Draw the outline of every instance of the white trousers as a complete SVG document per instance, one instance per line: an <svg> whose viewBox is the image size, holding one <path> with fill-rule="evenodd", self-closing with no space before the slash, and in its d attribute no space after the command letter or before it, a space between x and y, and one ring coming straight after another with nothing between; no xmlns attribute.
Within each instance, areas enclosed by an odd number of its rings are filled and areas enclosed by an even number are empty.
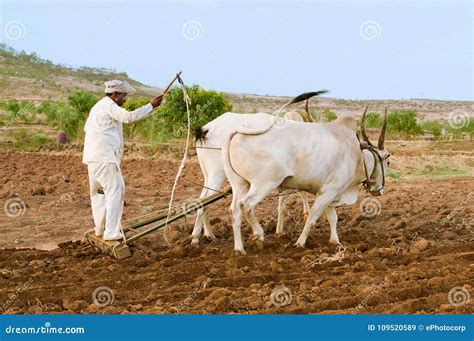
<svg viewBox="0 0 474 341"><path fill-rule="evenodd" d="M90 192L92 212L95 225L95 232L97 236L103 236L104 240L117 240L123 238L121 227L121 219L123 208L125 185L119 166L113 163L93 162L88 163L88 173L90 188Z"/></svg>

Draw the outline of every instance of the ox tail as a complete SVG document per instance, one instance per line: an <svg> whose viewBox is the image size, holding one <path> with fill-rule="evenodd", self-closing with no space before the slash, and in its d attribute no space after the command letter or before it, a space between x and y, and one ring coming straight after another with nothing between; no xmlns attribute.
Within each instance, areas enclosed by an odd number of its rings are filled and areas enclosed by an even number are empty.
<svg viewBox="0 0 474 341"><path fill-rule="evenodd" d="M230 152L231 143L233 138L238 132L234 130L229 135L225 140L222 149L222 158L224 170L228 179L231 184L236 182L238 180L243 179L235 170L231 163Z"/></svg>
<svg viewBox="0 0 474 341"><path fill-rule="evenodd" d="M272 116L265 114L264 118L268 121L267 122L263 127L255 127L247 126L246 123L241 124L240 126L236 128L236 132L241 134L248 135L258 135L263 134L267 132L277 123L281 123L281 121L285 121L285 119L281 117ZM253 124L253 121L248 122ZM260 114L255 114L258 115Z"/></svg>
<svg viewBox="0 0 474 341"><path fill-rule="evenodd" d="M263 134L267 132L272 128L274 124L271 124L266 127L260 128L254 129L256 128L243 127L239 127L236 132L239 133L246 135L258 135Z"/></svg>
<svg viewBox="0 0 474 341"><path fill-rule="evenodd" d="M202 125L194 128L194 141L196 142L200 142L204 143L206 136L209 131L208 129L203 129Z"/></svg>

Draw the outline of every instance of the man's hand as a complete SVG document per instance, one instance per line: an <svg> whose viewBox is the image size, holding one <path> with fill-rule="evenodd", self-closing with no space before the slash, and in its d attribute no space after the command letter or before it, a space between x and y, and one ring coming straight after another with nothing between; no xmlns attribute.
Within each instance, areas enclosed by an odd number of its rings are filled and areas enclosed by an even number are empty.
<svg viewBox="0 0 474 341"><path fill-rule="evenodd" d="M159 95L152 99L150 103L152 104L153 108L155 108L161 105L163 99L163 95Z"/></svg>

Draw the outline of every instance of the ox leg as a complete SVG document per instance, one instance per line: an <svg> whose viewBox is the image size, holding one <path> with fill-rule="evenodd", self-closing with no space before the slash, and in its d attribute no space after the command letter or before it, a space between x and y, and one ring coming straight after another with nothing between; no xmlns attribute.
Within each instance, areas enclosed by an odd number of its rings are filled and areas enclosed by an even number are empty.
<svg viewBox="0 0 474 341"><path fill-rule="evenodd" d="M210 225L209 211L208 207L207 207L203 209L203 213L204 217L203 221L204 229L204 233L205 237L211 240L213 240L215 239L215 235L213 233L211 223ZM210 193L213 194L215 193Z"/></svg>
<svg viewBox="0 0 474 341"><path fill-rule="evenodd" d="M339 239L337 234L337 230L336 230L338 218L335 207L333 206L328 206L325 211L327 219L329 223L331 230L331 232L329 242L335 244L339 244Z"/></svg>
<svg viewBox="0 0 474 341"><path fill-rule="evenodd" d="M300 195L302 199L303 203L304 217L305 221L306 221L309 215L310 210L310 206L309 206L307 193L303 191L300 191Z"/></svg>
<svg viewBox="0 0 474 341"><path fill-rule="evenodd" d="M280 234L283 233L284 218L284 214L286 207L286 201L288 197L288 193L287 195L286 192L282 192L279 197L278 208L278 214L276 230L276 234Z"/></svg>
<svg viewBox="0 0 474 341"><path fill-rule="evenodd" d="M308 236L311 229L318 219L335 197L337 193L329 192L325 192L318 196L315 201L310 211L310 213L306 222L304 228L295 245L295 246L300 247L304 247Z"/></svg>
<svg viewBox="0 0 474 341"><path fill-rule="evenodd" d="M213 240L215 237L212 231L209 221L209 210L208 206L203 208L198 210L195 223L192 234L192 239L191 243L197 245L199 242L199 238L201 234L203 226L204 224L204 232L205 236ZM226 178L224 172L218 174L212 175L209 179L207 178L204 185L205 187L202 191L199 199L204 198L215 193L212 189L220 190Z"/></svg>
<svg viewBox="0 0 474 341"><path fill-rule="evenodd" d="M264 241L264 231L262 227L257 220L254 214L254 209L258 203L259 203L266 197L276 188L278 187L278 184L268 184L263 187L251 186L250 189L243 199L239 203L241 207L245 217L247 221L251 226L253 230L254 234L259 240Z"/></svg>
<svg viewBox="0 0 474 341"><path fill-rule="evenodd" d="M241 235L242 211L241 207L239 203L244 196L247 191L248 183L239 180L238 184L232 183L232 202L230 207L230 211L232 218L232 224L234 239L234 249L236 253L245 254L244 248Z"/></svg>
<svg viewBox="0 0 474 341"><path fill-rule="evenodd" d="M259 223L256 217L254 209L253 209L246 211L242 206L242 212L246 220L252 228L254 237L255 237L259 240L263 241L264 239L264 231L262 227Z"/></svg>

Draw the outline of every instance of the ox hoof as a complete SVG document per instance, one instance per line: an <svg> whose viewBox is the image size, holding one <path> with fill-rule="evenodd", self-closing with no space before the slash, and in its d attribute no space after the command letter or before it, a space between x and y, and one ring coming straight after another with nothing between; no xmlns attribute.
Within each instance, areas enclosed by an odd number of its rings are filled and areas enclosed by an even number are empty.
<svg viewBox="0 0 474 341"><path fill-rule="evenodd" d="M191 245L195 246L199 246L199 239L197 238L193 238L191 241Z"/></svg>
<svg viewBox="0 0 474 341"><path fill-rule="evenodd" d="M263 242L264 241L264 237L265 236L256 234L252 236L251 239L253 241L259 241Z"/></svg>
<svg viewBox="0 0 474 341"><path fill-rule="evenodd" d="M252 248L252 250L263 250L264 246L264 242L257 238L255 238L250 241L250 244Z"/></svg>
<svg viewBox="0 0 474 341"><path fill-rule="evenodd" d="M211 235L205 236L206 240L210 242L215 241L216 239L216 238L213 234Z"/></svg>
<svg viewBox="0 0 474 341"><path fill-rule="evenodd" d="M234 250L234 255L237 256L241 256L246 255L246 252L243 250Z"/></svg>
<svg viewBox="0 0 474 341"><path fill-rule="evenodd" d="M339 245L337 244L341 244L340 243L338 238L330 238L329 241L329 243Z"/></svg>
<svg viewBox="0 0 474 341"><path fill-rule="evenodd" d="M301 248L305 248L305 243L300 243L302 242L298 241L294 244L294 247Z"/></svg>

